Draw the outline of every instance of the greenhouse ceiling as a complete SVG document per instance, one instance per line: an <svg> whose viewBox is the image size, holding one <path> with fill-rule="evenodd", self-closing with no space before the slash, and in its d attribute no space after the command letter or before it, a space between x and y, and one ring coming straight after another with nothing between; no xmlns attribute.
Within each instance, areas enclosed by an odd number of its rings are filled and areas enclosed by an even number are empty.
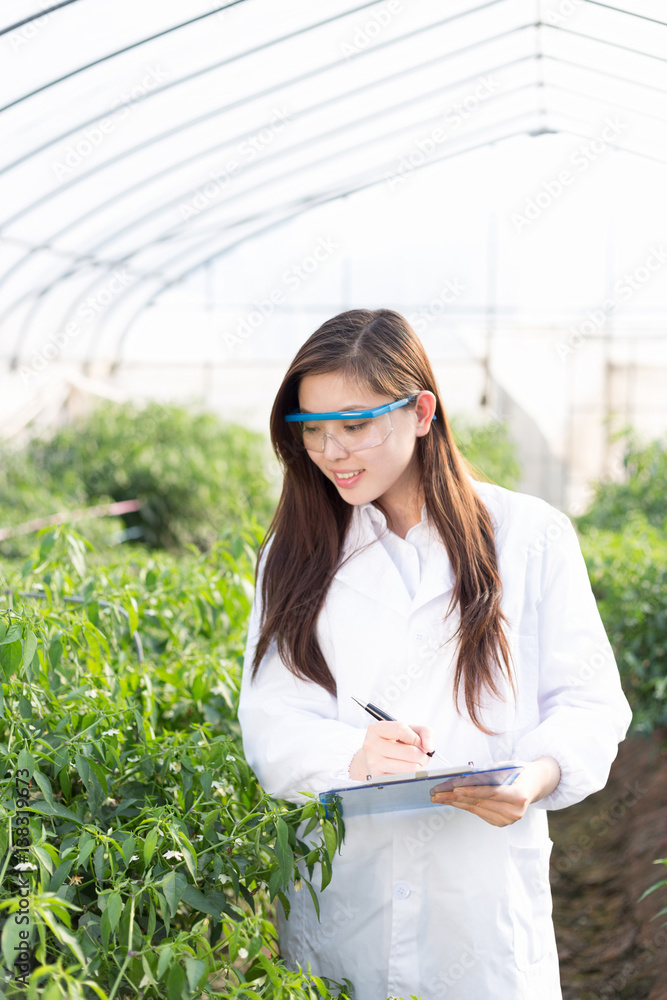
<svg viewBox="0 0 667 1000"><path fill-rule="evenodd" d="M218 5L186 0L65 0L59 3L14 0L0 12L3 46L0 289L2 351L17 365L34 329L65 332L85 310L100 313L100 326L111 327L120 347L145 309L239 246L318 206L428 168L475 149L524 135L564 133L607 144L641 158L667 163L667 8L663 0L606 3L590 0L493 0L483 3L428 0L384 0L360 4L338 0L240 0Z"/></svg>

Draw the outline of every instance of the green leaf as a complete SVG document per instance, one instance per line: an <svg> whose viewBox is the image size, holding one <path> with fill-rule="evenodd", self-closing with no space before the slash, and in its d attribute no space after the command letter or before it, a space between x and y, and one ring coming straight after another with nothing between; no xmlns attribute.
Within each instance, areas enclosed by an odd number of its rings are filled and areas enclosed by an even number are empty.
<svg viewBox="0 0 667 1000"><path fill-rule="evenodd" d="M111 931L114 932L118 924L123 908L123 902L119 891L114 891L109 896L106 909L109 915L109 923Z"/></svg>
<svg viewBox="0 0 667 1000"><path fill-rule="evenodd" d="M39 911L44 921L51 929L57 939L62 943L67 945L84 967L86 962L78 939L61 924L57 921L50 911L45 907L40 907Z"/></svg>
<svg viewBox="0 0 667 1000"><path fill-rule="evenodd" d="M29 770L28 781L32 776L35 769L35 762L31 753L27 749L22 748L18 755L17 768L20 770ZM23 775L23 779L27 776Z"/></svg>
<svg viewBox="0 0 667 1000"><path fill-rule="evenodd" d="M119 846L127 867L128 866L133 855L136 842L136 838L133 836L128 836Z"/></svg>
<svg viewBox="0 0 667 1000"><path fill-rule="evenodd" d="M276 822L277 832L277 839L275 847L278 860L282 883L285 885L289 882L293 868L293 853L289 843L289 830L286 823L282 818L278 817Z"/></svg>
<svg viewBox="0 0 667 1000"><path fill-rule="evenodd" d="M273 870L269 878L269 888L270 898L273 900L282 885L282 875L279 867Z"/></svg>
<svg viewBox="0 0 667 1000"><path fill-rule="evenodd" d="M156 848L159 834L158 827L151 829L145 839L143 851L145 869L149 866L152 857Z"/></svg>
<svg viewBox="0 0 667 1000"><path fill-rule="evenodd" d="M330 859L333 860L337 845L337 838L336 831L332 823L328 819L323 819L323 832L326 849Z"/></svg>
<svg viewBox="0 0 667 1000"><path fill-rule="evenodd" d="M51 804L43 800L38 800L31 803L30 810L41 815L52 816L57 816L74 822L79 824L81 821L75 813L66 807L55 801Z"/></svg>
<svg viewBox="0 0 667 1000"><path fill-rule="evenodd" d="M104 855L105 853L105 845L101 842L96 848L93 854L93 864L96 877L100 882L104 879L105 861Z"/></svg>
<svg viewBox="0 0 667 1000"><path fill-rule="evenodd" d="M191 991L195 992L203 983L208 970L207 963L201 960L186 956L185 961L186 970L188 985Z"/></svg>
<svg viewBox="0 0 667 1000"><path fill-rule="evenodd" d="M139 617L138 617L136 600L132 597L131 596L124 606L128 614L128 623L130 634L132 634L137 630L139 622Z"/></svg>
<svg viewBox="0 0 667 1000"><path fill-rule="evenodd" d="M330 882L332 877L332 866L328 857L323 857L321 864L321 887L320 891L323 891Z"/></svg>
<svg viewBox="0 0 667 1000"><path fill-rule="evenodd" d="M48 852L40 845L33 844L31 849L34 854L41 862L45 867L50 875L53 875L54 871L54 864L52 859Z"/></svg>
<svg viewBox="0 0 667 1000"><path fill-rule="evenodd" d="M23 665L25 668L29 667L33 660L37 647L37 638L34 632L28 629L23 642Z"/></svg>
<svg viewBox="0 0 667 1000"><path fill-rule="evenodd" d="M180 899L194 909L214 916L216 920L220 920L222 915L221 909L217 906L209 899L195 886L187 884Z"/></svg>
<svg viewBox="0 0 667 1000"><path fill-rule="evenodd" d="M13 643L18 638L22 635L23 628L21 622L13 622L6 630L0 639L0 645L9 644Z"/></svg>
<svg viewBox="0 0 667 1000"><path fill-rule="evenodd" d="M53 669L57 668L61 660L63 652L63 646L61 636L56 636L51 641L48 648L48 655L49 661Z"/></svg>
<svg viewBox="0 0 667 1000"><path fill-rule="evenodd" d="M303 879L304 884L306 885L309 891L314 904L318 920L320 919L320 912L319 901L315 892L312 886L308 880Z"/></svg>
<svg viewBox="0 0 667 1000"><path fill-rule="evenodd" d="M19 639L6 645L0 645L0 664L2 667L6 678L9 682L22 664L23 656L22 644Z"/></svg>
<svg viewBox="0 0 667 1000"><path fill-rule="evenodd" d="M30 926L28 923L24 924L20 924L16 921L21 919L21 914L19 910L14 913L8 913L2 932L2 951L5 967L11 971L14 967L19 946L24 947L27 943L29 951L32 951L29 938L27 939L21 935L21 931L26 931L30 932Z"/></svg>
<svg viewBox="0 0 667 1000"><path fill-rule="evenodd" d="M52 806L54 805L51 783L47 777L39 771L35 770L32 776L40 789L47 803Z"/></svg>
<svg viewBox="0 0 667 1000"><path fill-rule="evenodd" d="M157 970L157 976L158 980L161 979L172 960L174 948L170 945L165 945L160 951L160 955Z"/></svg>
<svg viewBox="0 0 667 1000"><path fill-rule="evenodd" d="M187 883L185 876L180 872L171 871L161 882L157 883L161 888L169 907L171 917L173 918L177 912L178 904L181 899Z"/></svg>
<svg viewBox="0 0 667 1000"><path fill-rule="evenodd" d="M60 863L56 868L48 885L48 891L56 893L64 881L69 875L74 864L74 858L70 856Z"/></svg>
<svg viewBox="0 0 667 1000"><path fill-rule="evenodd" d="M79 855L77 861L77 868L85 864L96 845L96 840L84 832L81 836L79 842Z"/></svg>
<svg viewBox="0 0 667 1000"><path fill-rule="evenodd" d="M185 972L180 964L174 963L171 967L168 974L166 982L168 1000L182 1000L182 996L186 981L186 977Z"/></svg>

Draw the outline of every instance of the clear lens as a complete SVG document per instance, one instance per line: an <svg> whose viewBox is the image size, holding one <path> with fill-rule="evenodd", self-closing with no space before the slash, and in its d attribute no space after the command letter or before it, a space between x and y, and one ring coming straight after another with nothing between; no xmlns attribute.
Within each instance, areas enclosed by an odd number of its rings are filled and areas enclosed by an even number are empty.
<svg viewBox="0 0 667 1000"><path fill-rule="evenodd" d="M323 453L327 437L331 437L341 448L348 452L355 452L380 445L392 431L391 413L386 413L372 418L361 418L357 421L351 420L312 421L294 422L290 424L297 438L307 451Z"/></svg>

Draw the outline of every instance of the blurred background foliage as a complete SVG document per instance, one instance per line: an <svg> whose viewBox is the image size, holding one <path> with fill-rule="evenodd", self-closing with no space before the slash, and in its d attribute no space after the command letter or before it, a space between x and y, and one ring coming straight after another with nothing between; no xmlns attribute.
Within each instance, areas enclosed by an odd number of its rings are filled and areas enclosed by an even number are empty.
<svg viewBox="0 0 667 1000"><path fill-rule="evenodd" d="M226 526L242 523L251 513L266 524L274 507L267 474L268 450L263 436L240 425L223 423L216 415L154 402L142 408L129 404L106 403L95 408L89 415L59 429L47 438L35 438L18 450L5 449L0 456L0 523L3 527L62 510L136 498L143 504L139 511L123 515L124 540L138 540L150 548L181 549L191 544L203 551L209 549ZM92 528L88 523L81 531L87 537ZM14 551L22 547L15 541Z"/></svg>

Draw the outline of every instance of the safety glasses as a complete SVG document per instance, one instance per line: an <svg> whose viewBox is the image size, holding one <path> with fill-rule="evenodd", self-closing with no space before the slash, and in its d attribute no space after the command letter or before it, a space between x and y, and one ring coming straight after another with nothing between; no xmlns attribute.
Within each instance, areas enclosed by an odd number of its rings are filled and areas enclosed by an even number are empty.
<svg viewBox="0 0 667 1000"><path fill-rule="evenodd" d="M285 416L284 420L291 424L294 435L307 451L320 453L324 452L327 437L331 438L340 448L349 453L378 446L384 442L393 429L390 412L417 398L416 394L405 398L362 411L336 411L306 414L297 409ZM324 431L321 426L321 421L336 420L345 421L335 435Z"/></svg>

